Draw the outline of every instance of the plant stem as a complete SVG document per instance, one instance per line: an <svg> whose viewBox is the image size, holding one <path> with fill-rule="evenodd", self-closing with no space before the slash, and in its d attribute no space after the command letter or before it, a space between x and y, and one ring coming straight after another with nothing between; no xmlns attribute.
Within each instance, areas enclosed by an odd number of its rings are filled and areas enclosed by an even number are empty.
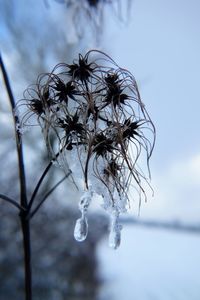
<svg viewBox="0 0 200 300"><path fill-rule="evenodd" d="M26 183L25 170L24 166L23 151L21 135L19 131L17 129L20 125L19 119L15 111L15 102L13 94L11 88L8 76L4 65L3 60L0 53L0 64L3 76L4 81L8 95L12 111L13 118L15 129L16 149L17 147L18 163L19 176L20 184L20 189L21 197L20 195L21 202L21 206L25 208L27 207L27 202Z"/></svg>
<svg viewBox="0 0 200 300"><path fill-rule="evenodd" d="M31 219L37 212L43 203L44 203L51 193L53 193L53 192L67 177L72 173L71 170L70 170L68 174L67 174L59 181L47 192L43 198L35 208L27 217L27 218Z"/></svg>
<svg viewBox="0 0 200 300"><path fill-rule="evenodd" d="M31 221L27 220L26 214L22 213L20 216L21 222L21 226L23 235L23 239L24 257L24 262L25 282L25 299L28 300L32 300L32 274L31 255L31 251L30 232L30 222Z"/></svg>
<svg viewBox="0 0 200 300"><path fill-rule="evenodd" d="M3 60L0 53L0 64L3 76L4 81L12 111L13 118L15 130L15 136L18 161L19 180L20 186L20 206L23 207L19 215L21 221L21 225L23 238L24 260L25 284L25 300L32 300L32 290L31 269L31 253L30 230L30 221L26 218L28 211L27 193L26 188L26 180L24 163L23 152L22 142L21 135L18 129L20 125L19 119L16 113L15 108L15 102L14 98L7 73L4 65ZM13 202L10 199L9 202ZM4 200L6 200L5 198L4 196Z"/></svg>
<svg viewBox="0 0 200 300"><path fill-rule="evenodd" d="M29 212L31 208L37 193L44 179L51 167L53 163L51 160L49 163L42 174L34 190L28 205Z"/></svg>
<svg viewBox="0 0 200 300"><path fill-rule="evenodd" d="M0 194L0 199L1 199L11 204L17 208L20 210L18 211L26 210L24 208L19 205L16 201L6 196L7 195Z"/></svg>
<svg viewBox="0 0 200 300"><path fill-rule="evenodd" d="M41 176L33 192L30 200L28 204L28 211L30 212L32 206L35 198L42 183L44 179L48 173L53 164L53 161L55 160L51 160L46 167ZM56 159L59 156L62 151L62 148L61 151L56 154L55 157Z"/></svg>

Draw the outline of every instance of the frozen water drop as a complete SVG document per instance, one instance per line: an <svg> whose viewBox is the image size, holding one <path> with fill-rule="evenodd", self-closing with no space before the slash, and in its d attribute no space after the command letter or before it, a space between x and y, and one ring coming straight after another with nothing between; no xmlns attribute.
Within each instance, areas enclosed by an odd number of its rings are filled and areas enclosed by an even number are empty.
<svg viewBox="0 0 200 300"><path fill-rule="evenodd" d="M24 127L23 125L23 127L19 124L17 122L16 127L16 131L20 133L22 135L28 131L29 131L28 127Z"/></svg>
<svg viewBox="0 0 200 300"><path fill-rule="evenodd" d="M74 237L76 240L80 242L85 240L87 236L88 232L88 227L87 218L84 216L83 216L77 220L75 225L74 232Z"/></svg>
<svg viewBox="0 0 200 300"><path fill-rule="evenodd" d="M118 229L114 229L110 231L109 238L109 246L114 249L116 249L120 246L121 240L121 232L119 227Z"/></svg>
<svg viewBox="0 0 200 300"><path fill-rule="evenodd" d="M121 234L122 226L123 225L119 224L119 213L117 211L113 210L111 216L111 227L109 237L109 245L111 248L116 249L120 246L121 240Z"/></svg>
<svg viewBox="0 0 200 300"><path fill-rule="evenodd" d="M83 195L82 195L80 199L79 206L80 211L85 212L87 212L87 210L91 202L92 197L92 193L93 194L91 190L86 190L88 191L85 191Z"/></svg>

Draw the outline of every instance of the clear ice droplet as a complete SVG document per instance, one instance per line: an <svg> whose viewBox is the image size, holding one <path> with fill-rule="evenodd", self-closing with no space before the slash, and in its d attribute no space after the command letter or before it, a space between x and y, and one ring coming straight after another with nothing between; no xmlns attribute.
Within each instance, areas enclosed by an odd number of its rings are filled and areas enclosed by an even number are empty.
<svg viewBox="0 0 200 300"><path fill-rule="evenodd" d="M88 232L88 225L87 218L84 216L80 217L82 218L77 219L74 230L74 237L77 241L81 242L85 240L87 236Z"/></svg>
<svg viewBox="0 0 200 300"><path fill-rule="evenodd" d="M85 212L86 213L90 204L90 203L92 199L92 191L88 190L84 192L80 199L79 204L79 208L81 212Z"/></svg>
<svg viewBox="0 0 200 300"><path fill-rule="evenodd" d="M115 211L113 211L113 213L111 215L111 222L109 238L109 246L114 249L116 249L120 246L121 240L121 234L122 226L123 225L119 224L119 213Z"/></svg>
<svg viewBox="0 0 200 300"><path fill-rule="evenodd" d="M114 229L110 231L109 238L109 246L114 249L116 249L120 246L121 240L121 233L120 229Z"/></svg>

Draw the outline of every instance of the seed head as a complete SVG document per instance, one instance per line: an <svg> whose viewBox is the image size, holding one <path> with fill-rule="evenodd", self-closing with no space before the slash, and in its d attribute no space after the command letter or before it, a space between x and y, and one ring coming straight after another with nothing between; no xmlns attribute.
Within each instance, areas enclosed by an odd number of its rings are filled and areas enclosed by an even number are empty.
<svg viewBox="0 0 200 300"><path fill-rule="evenodd" d="M78 60L71 64L58 64L51 73L44 74L39 76L36 85L28 88L25 93L25 98L19 102L18 107L26 107L26 111L22 113L21 121L23 126L29 126L34 118L41 128L51 158L55 160L61 156L66 157L59 164L65 164L64 169L71 168L75 183L77 177L81 177L85 190L90 191L90 195L100 194L104 202L104 206L117 220L120 213L125 211L130 204L129 199L129 187L134 186L138 191L139 200L141 201L141 195L146 196L144 185L149 181L140 168L140 157L146 155L147 168L149 172L149 160L155 143L155 128L141 100L135 79L129 71L121 68L107 55L101 51L91 50L84 57L80 54ZM54 149L59 149L56 153Z"/></svg>

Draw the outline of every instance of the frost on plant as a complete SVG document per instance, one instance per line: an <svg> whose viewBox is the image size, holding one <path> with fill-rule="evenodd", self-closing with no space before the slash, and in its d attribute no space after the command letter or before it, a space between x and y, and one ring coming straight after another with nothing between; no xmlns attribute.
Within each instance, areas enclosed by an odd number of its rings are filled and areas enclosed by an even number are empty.
<svg viewBox="0 0 200 300"><path fill-rule="evenodd" d="M129 189L132 185L137 192L140 202L142 197L146 198L145 189L145 183L148 183L149 173L149 160L154 146L155 134L155 128L141 100L136 82L132 74L128 71L119 67L109 56L102 52L93 49L70 64L61 63L56 66L51 73L39 75L36 85L31 86L24 92L24 99L20 100L17 107L21 112L21 128L39 124L51 159L65 170L72 170L73 179L76 184L82 181L84 191L79 204L81 218L77 220L74 233L76 240L81 241L86 238L88 229L87 216L88 207L97 194L102 196L104 209L109 213L111 218L109 244L114 248L119 247L121 236L121 226L118 221L120 214L126 212L130 204ZM146 178L140 167L140 156L144 160L145 154L148 173Z"/></svg>

